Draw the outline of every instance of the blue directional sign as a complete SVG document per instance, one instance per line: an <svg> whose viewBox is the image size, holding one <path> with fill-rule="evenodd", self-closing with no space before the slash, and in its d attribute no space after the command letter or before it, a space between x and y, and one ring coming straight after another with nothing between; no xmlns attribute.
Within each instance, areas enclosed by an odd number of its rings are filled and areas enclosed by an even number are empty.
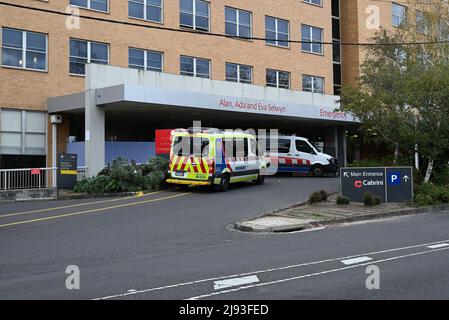
<svg viewBox="0 0 449 320"><path fill-rule="evenodd" d="M340 176L341 182L341 194L349 198L353 201L357 201L362 202L363 196L365 192L369 192L378 196L383 202L406 203L413 201L413 173L411 167L373 167L369 168L341 168Z"/></svg>

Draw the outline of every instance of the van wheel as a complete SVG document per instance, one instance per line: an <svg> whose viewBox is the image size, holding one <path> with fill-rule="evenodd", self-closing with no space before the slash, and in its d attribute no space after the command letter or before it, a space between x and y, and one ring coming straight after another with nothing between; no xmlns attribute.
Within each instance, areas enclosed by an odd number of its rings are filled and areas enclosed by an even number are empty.
<svg viewBox="0 0 449 320"><path fill-rule="evenodd" d="M223 174L221 178L220 183L219 185L214 185L214 190L224 192L228 190L229 188L230 182L230 178L228 174Z"/></svg>
<svg viewBox="0 0 449 320"><path fill-rule="evenodd" d="M255 181L257 185L263 185L265 180L265 176L264 176L260 174L259 174L256 181Z"/></svg>
<svg viewBox="0 0 449 320"><path fill-rule="evenodd" d="M313 176L316 177L322 177L324 173L323 167L320 165L316 165L312 167L311 171Z"/></svg>

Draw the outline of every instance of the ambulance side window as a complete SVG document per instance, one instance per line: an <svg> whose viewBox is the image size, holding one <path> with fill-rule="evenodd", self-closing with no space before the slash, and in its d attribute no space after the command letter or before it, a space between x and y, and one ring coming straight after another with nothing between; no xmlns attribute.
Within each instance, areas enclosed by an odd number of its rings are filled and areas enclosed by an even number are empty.
<svg viewBox="0 0 449 320"><path fill-rule="evenodd" d="M296 148L298 152L301 152L311 154L315 154L314 150L312 148L307 142L300 140L296 140Z"/></svg>
<svg viewBox="0 0 449 320"><path fill-rule="evenodd" d="M250 139L250 151L252 155L258 155L258 147L257 143L255 139Z"/></svg>
<svg viewBox="0 0 449 320"><path fill-rule="evenodd" d="M234 139L234 153L236 157L247 157L248 155L248 139L243 139L237 138L239 139Z"/></svg>
<svg viewBox="0 0 449 320"><path fill-rule="evenodd" d="M285 154L290 153L291 145L291 140L289 139L279 139L278 142L278 153L283 153Z"/></svg>

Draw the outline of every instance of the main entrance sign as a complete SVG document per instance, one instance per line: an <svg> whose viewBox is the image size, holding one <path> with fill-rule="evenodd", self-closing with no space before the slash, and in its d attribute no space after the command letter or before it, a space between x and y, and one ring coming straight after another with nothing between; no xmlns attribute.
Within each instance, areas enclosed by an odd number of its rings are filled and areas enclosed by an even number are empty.
<svg viewBox="0 0 449 320"><path fill-rule="evenodd" d="M413 198L413 176L411 167L374 167L372 168L341 168L340 176L341 184L341 191L342 195L349 198L354 201L362 202L364 193L369 192L379 197L384 202L412 202Z"/></svg>

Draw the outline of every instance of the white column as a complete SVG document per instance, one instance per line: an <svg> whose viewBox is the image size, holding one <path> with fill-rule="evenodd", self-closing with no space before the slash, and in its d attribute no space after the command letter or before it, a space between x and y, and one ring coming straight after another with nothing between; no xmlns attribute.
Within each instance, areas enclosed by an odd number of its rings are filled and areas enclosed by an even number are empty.
<svg viewBox="0 0 449 320"><path fill-rule="evenodd" d="M105 116L104 109L96 105L96 89L88 89L85 94L85 163L87 167L87 176L90 177L97 175L105 166Z"/></svg>
<svg viewBox="0 0 449 320"><path fill-rule="evenodd" d="M52 167L57 167L57 125L56 123L52 123ZM52 183L53 187L56 187L57 181L57 170L54 170L52 176Z"/></svg>

